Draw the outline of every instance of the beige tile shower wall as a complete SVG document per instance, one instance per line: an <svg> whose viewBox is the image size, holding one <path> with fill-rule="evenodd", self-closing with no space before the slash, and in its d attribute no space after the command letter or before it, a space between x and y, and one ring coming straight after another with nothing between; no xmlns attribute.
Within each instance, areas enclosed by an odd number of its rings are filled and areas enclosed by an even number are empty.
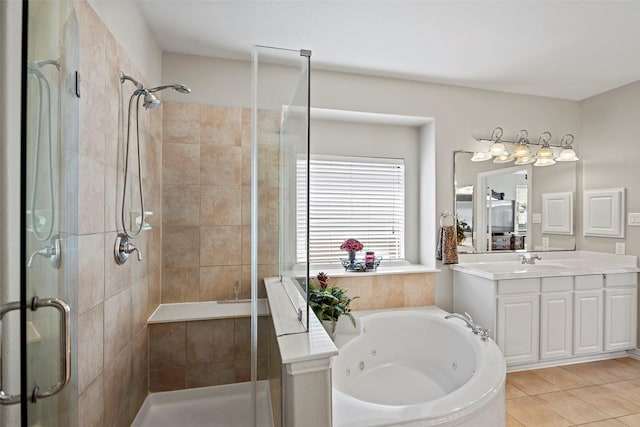
<svg viewBox="0 0 640 427"><path fill-rule="evenodd" d="M342 277L334 279L333 285L348 289L350 297L359 296L352 302L351 307L353 311L434 305L433 287L434 283L434 273L417 273L415 274L381 275L375 275Z"/></svg>
<svg viewBox="0 0 640 427"><path fill-rule="evenodd" d="M161 262L161 218L162 108L141 112L140 119L143 188L145 197L145 210L154 212L151 222L153 229L144 233L134 243L141 249L144 261L138 263L134 256L123 266L116 265L113 254L122 188L122 142L118 140L119 70L148 83L88 3L84 0L73 0L80 28L80 72L82 77L80 107L80 136L78 158L79 171L78 220L78 356L79 426L129 426L147 394L148 387L147 318L160 302ZM127 83L123 91L126 103L134 87ZM137 176L130 173L130 192L134 192ZM130 161L134 165L137 159L134 155Z"/></svg>
<svg viewBox="0 0 640 427"><path fill-rule="evenodd" d="M163 231L162 303L205 301L231 299L234 295L234 286L237 282L240 287L239 298L250 298L251 129L249 109L180 103L165 103L163 113L162 175ZM267 142L259 147L259 280L278 274L278 173L279 151L277 133L279 114L261 113L260 128L276 136L261 138ZM258 295L266 296L262 286Z"/></svg>
<svg viewBox="0 0 640 427"><path fill-rule="evenodd" d="M251 381L250 317L236 318L154 324L149 325L149 388L151 392L167 391ZM269 319L265 317L258 317L258 379L267 379L267 349L269 338Z"/></svg>

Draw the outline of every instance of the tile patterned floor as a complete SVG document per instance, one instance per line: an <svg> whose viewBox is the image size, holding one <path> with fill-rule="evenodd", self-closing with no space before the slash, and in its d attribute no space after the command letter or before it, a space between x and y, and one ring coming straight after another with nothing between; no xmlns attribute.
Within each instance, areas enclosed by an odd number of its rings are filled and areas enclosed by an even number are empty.
<svg viewBox="0 0 640 427"><path fill-rule="evenodd" d="M511 373L507 375L506 392L506 427L555 427L574 426L597 427L640 427L640 360L629 358L615 359Z"/></svg>

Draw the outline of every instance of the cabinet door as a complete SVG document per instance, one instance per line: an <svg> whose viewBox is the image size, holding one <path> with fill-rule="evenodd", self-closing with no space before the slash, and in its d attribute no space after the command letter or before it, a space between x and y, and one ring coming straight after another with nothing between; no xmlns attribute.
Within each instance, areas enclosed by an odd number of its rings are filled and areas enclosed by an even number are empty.
<svg viewBox="0 0 640 427"><path fill-rule="evenodd" d="M604 309L605 319L604 325L605 331L604 336L605 342L604 346L605 350L622 350L635 348L636 340L636 329L637 325L636 312L636 295L637 291L635 287L627 288L605 289L605 305Z"/></svg>
<svg viewBox="0 0 640 427"><path fill-rule="evenodd" d="M507 296L498 298L497 343L503 352L507 364L531 362L538 360L539 324L539 298L538 294Z"/></svg>
<svg viewBox="0 0 640 427"><path fill-rule="evenodd" d="M573 351L574 355L587 354L599 352L603 351L603 301L602 290L584 290L574 292L574 340Z"/></svg>
<svg viewBox="0 0 640 427"><path fill-rule="evenodd" d="M572 355L573 301L572 292L564 292L542 293L540 301L540 359L551 359L555 358L568 357Z"/></svg>

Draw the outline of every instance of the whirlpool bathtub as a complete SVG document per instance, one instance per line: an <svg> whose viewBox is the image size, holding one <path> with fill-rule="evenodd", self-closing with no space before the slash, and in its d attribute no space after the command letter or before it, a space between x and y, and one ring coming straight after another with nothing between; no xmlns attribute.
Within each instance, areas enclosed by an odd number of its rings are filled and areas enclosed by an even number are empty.
<svg viewBox="0 0 640 427"><path fill-rule="evenodd" d="M339 323L335 341L340 353L333 361L332 371L333 391L333 426L438 426L493 427L505 425L505 405L504 396L506 372L503 355L493 340L483 341L458 319L444 320L445 312L433 306L416 309L386 310L355 313L357 324L355 329L348 321Z"/></svg>

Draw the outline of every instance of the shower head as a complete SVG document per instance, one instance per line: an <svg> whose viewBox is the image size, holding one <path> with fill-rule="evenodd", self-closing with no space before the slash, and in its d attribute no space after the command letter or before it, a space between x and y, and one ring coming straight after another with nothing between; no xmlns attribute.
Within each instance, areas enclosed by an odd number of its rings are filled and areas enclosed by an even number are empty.
<svg viewBox="0 0 640 427"><path fill-rule="evenodd" d="M161 102L152 94L147 92L144 96L144 98L143 107L148 110L149 109L154 108L160 106Z"/></svg>
<svg viewBox="0 0 640 427"><path fill-rule="evenodd" d="M148 89L148 92L151 93L163 90L170 88L184 94L188 94L191 93L191 89L185 85L179 84L164 84L166 85L162 85L152 88Z"/></svg>

